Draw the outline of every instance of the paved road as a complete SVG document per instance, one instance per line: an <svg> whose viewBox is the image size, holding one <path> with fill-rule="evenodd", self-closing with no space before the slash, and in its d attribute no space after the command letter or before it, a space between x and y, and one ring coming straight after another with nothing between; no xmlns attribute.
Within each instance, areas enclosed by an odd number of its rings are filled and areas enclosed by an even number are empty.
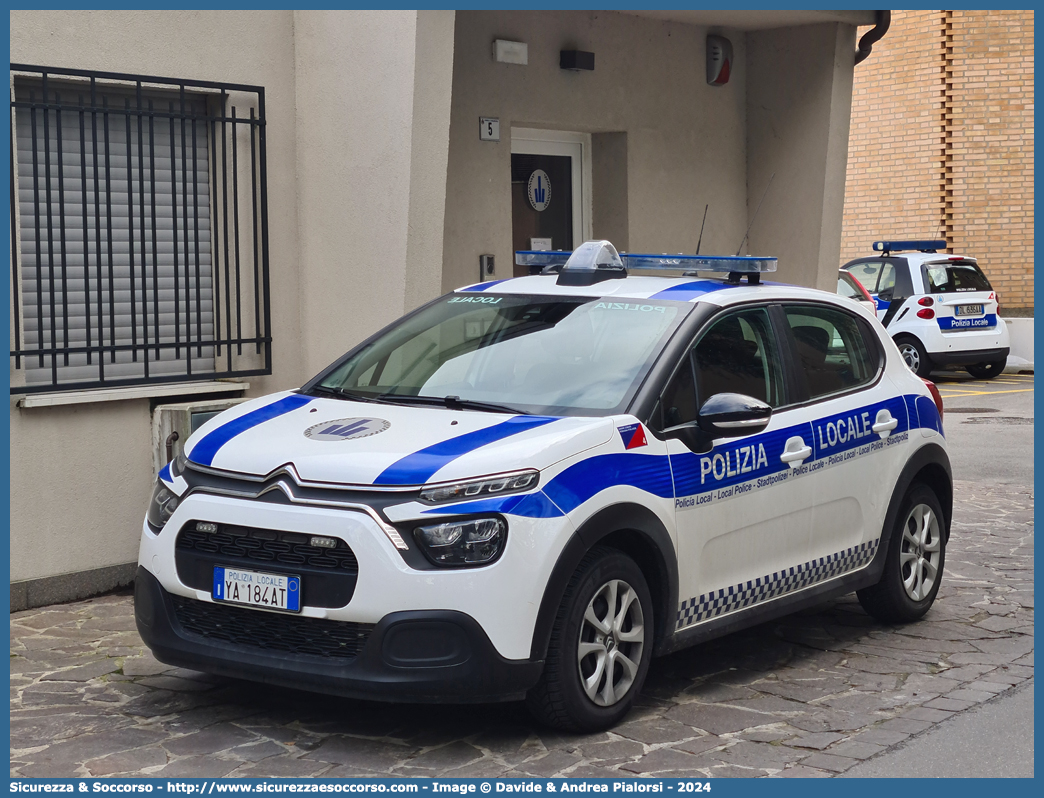
<svg viewBox="0 0 1044 798"><path fill-rule="evenodd" d="M935 606L924 621L904 627L883 626L869 619L852 596L654 661L640 706L614 731L591 735L562 735L534 725L519 704L460 707L386 705L329 698L224 679L161 665L148 654L134 630L130 595L124 594L16 613L11 616L11 774L15 776L483 776L831 776L903 754L896 747L912 738L911 751L935 744L931 730L948 731L945 721L1004 697L1033 678L1033 515L1031 426L997 422L1001 418L1032 418L1032 380L1020 379L1015 387L938 375L948 409L945 426L954 446L956 511L944 582ZM967 757L974 775L987 775L986 762ZM950 751L934 749L931 761L951 760ZM1003 446L996 469L983 465Z"/></svg>
<svg viewBox="0 0 1044 798"><path fill-rule="evenodd" d="M929 778L1030 778L1034 777L1033 680L982 706L959 714L936 728L868 761L860 763L844 773L842 777Z"/></svg>

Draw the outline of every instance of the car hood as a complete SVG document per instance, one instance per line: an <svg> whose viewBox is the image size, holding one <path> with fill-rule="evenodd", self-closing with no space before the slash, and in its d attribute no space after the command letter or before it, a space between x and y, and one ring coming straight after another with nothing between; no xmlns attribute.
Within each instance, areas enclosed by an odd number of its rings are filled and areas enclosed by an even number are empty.
<svg viewBox="0 0 1044 798"><path fill-rule="evenodd" d="M460 479L527 468L544 469L558 461L608 441L614 425L606 418L532 416L355 402L286 392L242 403L209 421L188 439L185 451L190 462L226 471L263 476L290 464L302 481L348 485L414 485Z"/></svg>

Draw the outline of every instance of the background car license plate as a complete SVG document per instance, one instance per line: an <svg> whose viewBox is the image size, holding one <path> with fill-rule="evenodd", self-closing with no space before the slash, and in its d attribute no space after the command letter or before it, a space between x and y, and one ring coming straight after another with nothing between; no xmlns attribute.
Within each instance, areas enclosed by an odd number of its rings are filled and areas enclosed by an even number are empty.
<svg viewBox="0 0 1044 798"><path fill-rule="evenodd" d="M215 566L212 596L214 600L251 606L295 612L300 612L301 577L265 573Z"/></svg>
<svg viewBox="0 0 1044 798"><path fill-rule="evenodd" d="M983 312L983 304L971 304L969 305L959 305L955 307L955 315L958 316L981 315Z"/></svg>

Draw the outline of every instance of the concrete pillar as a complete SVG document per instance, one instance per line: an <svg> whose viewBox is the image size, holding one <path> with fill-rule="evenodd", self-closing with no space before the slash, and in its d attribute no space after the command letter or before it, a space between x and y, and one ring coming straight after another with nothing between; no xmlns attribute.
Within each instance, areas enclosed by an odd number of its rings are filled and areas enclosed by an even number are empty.
<svg viewBox="0 0 1044 798"><path fill-rule="evenodd" d="M746 253L779 257L778 280L834 291L839 261L855 49L856 26L831 23L750 32L747 36L747 183L748 221L755 212L773 172L775 176L748 238Z"/></svg>
<svg viewBox="0 0 1044 798"><path fill-rule="evenodd" d="M298 221L300 246L300 306L303 360L311 375L368 335L439 292L441 282L453 43L453 11L298 11L294 13L297 116Z"/></svg>

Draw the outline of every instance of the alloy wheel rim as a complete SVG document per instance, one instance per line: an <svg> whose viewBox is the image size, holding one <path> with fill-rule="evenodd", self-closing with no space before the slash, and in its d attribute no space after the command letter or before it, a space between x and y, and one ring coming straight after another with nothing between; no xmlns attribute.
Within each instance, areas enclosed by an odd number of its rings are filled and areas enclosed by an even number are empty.
<svg viewBox="0 0 1044 798"><path fill-rule="evenodd" d="M904 344L899 347L901 356L906 364L911 370L916 372L920 364L919 361L919 354L915 347L909 344Z"/></svg>
<svg viewBox="0 0 1044 798"><path fill-rule="evenodd" d="M938 578L942 553L940 528L938 518L933 509L924 504L918 504L911 511L903 527L900 555L900 564L901 576L906 593L913 601L921 602L932 592Z"/></svg>
<svg viewBox="0 0 1044 798"><path fill-rule="evenodd" d="M582 687L587 696L598 706L607 707L615 705L629 693L636 679L645 644L644 614L635 589L622 580L609 580L597 590L586 608L581 627L577 653L578 668Z"/></svg>

